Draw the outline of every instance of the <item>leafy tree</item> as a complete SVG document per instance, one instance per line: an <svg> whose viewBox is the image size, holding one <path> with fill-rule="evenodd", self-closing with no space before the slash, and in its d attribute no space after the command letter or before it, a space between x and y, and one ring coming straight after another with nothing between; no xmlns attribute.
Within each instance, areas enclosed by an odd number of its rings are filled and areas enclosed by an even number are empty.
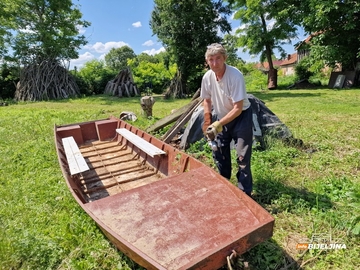
<svg viewBox="0 0 360 270"><path fill-rule="evenodd" d="M134 59L129 60L128 63L131 68L133 74L134 80L139 89L144 90L147 84L151 83L152 87L152 91L155 93L160 94L164 91L165 85L169 84L169 83L174 76L177 68L175 63L167 67L164 61L159 61L155 56L151 56L151 58L147 61L141 60L141 61ZM144 59L144 56L138 55L139 59Z"/></svg>
<svg viewBox="0 0 360 270"><path fill-rule="evenodd" d="M0 57L3 57L5 53L7 53L8 49L8 45L10 41L10 39L12 35L11 31L12 29L16 29L15 22L15 18L14 13L20 8L19 1L17 0L2 0L0 3Z"/></svg>
<svg viewBox="0 0 360 270"><path fill-rule="evenodd" d="M291 5L292 1L282 0L277 1L261 0L228 0L235 12L234 19L239 19L242 24L242 28L237 29L236 33L238 36L238 45L251 54L257 55L260 54L260 61L263 62L267 59L269 66L268 89L275 89L277 86L277 73L272 60L272 56L276 48L284 58L286 53L282 47L284 45L291 42L292 38L296 37L297 30L295 20L292 20L290 14L294 13L294 5Z"/></svg>
<svg viewBox="0 0 360 270"><path fill-rule="evenodd" d="M80 78L86 85L86 89L82 89L82 93L89 95L90 94L102 94L104 91L107 83L116 76L116 72L106 67L104 61L92 60L85 63L84 67L81 68L75 75Z"/></svg>
<svg viewBox="0 0 360 270"><path fill-rule="evenodd" d="M5 99L14 98L14 94L16 89L16 84L18 80L18 76L14 76L15 73L16 75L18 70L17 68L13 66L9 66L7 63L3 63L0 69L0 100L1 98Z"/></svg>
<svg viewBox="0 0 360 270"><path fill-rule="evenodd" d="M206 46L212 43L222 41L218 34L220 32L230 32L231 27L226 18L230 14L230 10L222 1L202 0L155 0L155 6L151 17L150 26L153 31L162 42L164 46L177 65L179 73L178 82L172 91L175 96L181 96L185 93L189 93L191 89L187 89L187 84L189 80L194 80L199 87L200 84L200 75L204 68L204 57Z"/></svg>
<svg viewBox="0 0 360 270"><path fill-rule="evenodd" d="M16 23L16 34L12 46L14 52L14 56L23 64L43 61L45 59L51 59L66 60L73 59L78 57L78 50L81 46L86 44L85 36L79 34L78 27L88 27L91 23L81 20L82 15L79 9L73 7L72 0L18 0L21 6L15 13Z"/></svg>
<svg viewBox="0 0 360 270"><path fill-rule="evenodd" d="M245 61L238 56L237 53L237 37L233 35L227 34L229 35L225 35L223 42L225 43L223 44L226 49L228 55L227 60L226 62L231 65L234 66L238 67L243 65L244 63L245 65Z"/></svg>
<svg viewBox="0 0 360 270"><path fill-rule="evenodd" d="M0 39L0 52L7 62L12 62L21 65L20 80L14 97L19 100L36 100L43 99L62 98L78 94L78 87L69 74L64 63L68 60L73 59L78 57L78 49L87 43L84 36L79 34L78 27L89 27L89 22L81 20L82 15L79 9L75 7L71 0L3 0L0 5L1 9L0 14L0 33L2 37ZM4 49L4 46L8 46L11 50Z"/></svg>
<svg viewBox="0 0 360 270"><path fill-rule="evenodd" d="M143 53L140 54L136 56L136 59L138 63L142 62L146 62L157 63L159 62L159 59L158 59L153 56L143 52Z"/></svg>
<svg viewBox="0 0 360 270"><path fill-rule="evenodd" d="M112 48L105 56L105 60L106 66L115 71L119 72L122 70L126 69L127 65L127 61L128 59L132 59L136 57L136 55L133 50L133 49L128 46L123 46L119 48Z"/></svg>
<svg viewBox="0 0 360 270"><path fill-rule="evenodd" d="M302 14L302 25L306 32L314 34L311 40L311 58L315 61L324 60L329 67L334 67L341 62L343 70L354 70L360 58L360 2L357 0L339 1L329 0L305 0L300 2Z"/></svg>

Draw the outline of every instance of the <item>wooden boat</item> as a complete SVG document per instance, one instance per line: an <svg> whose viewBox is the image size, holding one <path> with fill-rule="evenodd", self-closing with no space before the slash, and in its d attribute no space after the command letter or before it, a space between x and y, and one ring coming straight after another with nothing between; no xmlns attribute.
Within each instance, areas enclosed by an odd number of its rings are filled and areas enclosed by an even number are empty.
<svg viewBox="0 0 360 270"><path fill-rule="evenodd" d="M125 122L113 117L106 119L55 127L55 140L59 163L68 186L77 202L97 224L108 238L120 250L140 265L148 269L217 269L226 264L229 256L235 252L241 254L272 236L274 221L273 217L252 199L212 169L196 159Z"/></svg>

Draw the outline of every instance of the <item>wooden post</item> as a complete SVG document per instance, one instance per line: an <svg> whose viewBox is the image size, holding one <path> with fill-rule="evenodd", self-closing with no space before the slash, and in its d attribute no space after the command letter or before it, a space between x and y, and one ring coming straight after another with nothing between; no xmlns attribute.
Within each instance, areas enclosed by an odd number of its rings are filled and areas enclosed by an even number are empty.
<svg viewBox="0 0 360 270"><path fill-rule="evenodd" d="M154 102L155 104L155 99L151 96L145 96L141 98L141 106L143 110L146 117L151 117L152 115L152 109Z"/></svg>

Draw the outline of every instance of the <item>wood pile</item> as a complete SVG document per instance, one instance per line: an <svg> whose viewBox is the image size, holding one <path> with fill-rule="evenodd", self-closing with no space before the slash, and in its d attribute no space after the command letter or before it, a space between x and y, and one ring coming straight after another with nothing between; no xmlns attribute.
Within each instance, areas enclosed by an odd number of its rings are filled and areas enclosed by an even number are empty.
<svg viewBox="0 0 360 270"><path fill-rule="evenodd" d="M199 88L192 98L190 103L176 110L169 115L158 121L151 126L146 129L146 132L150 132L149 133L157 131L170 124L174 123L172 127L162 136L161 140L167 143L170 143L178 132L185 126L190 119L194 111L202 104L203 100L200 96L200 90Z"/></svg>
<svg viewBox="0 0 360 270"><path fill-rule="evenodd" d="M133 80L132 74L130 68L126 68L128 69L121 70L114 79L109 81L106 86L104 93L110 95L121 97L131 97L140 95L140 91L138 90L136 85Z"/></svg>
<svg viewBox="0 0 360 270"><path fill-rule="evenodd" d="M80 95L80 92L74 78L63 65L56 60L52 59L48 59L38 63L31 64L25 67L21 70L20 79L16 87L15 96L15 100L20 101L36 101L45 100L62 99Z"/></svg>
<svg viewBox="0 0 360 270"><path fill-rule="evenodd" d="M198 97L190 103L190 105L184 113L179 117L175 123L161 138L164 142L169 143L175 136L186 124L190 119L192 115L196 108L202 104L203 100L199 97Z"/></svg>

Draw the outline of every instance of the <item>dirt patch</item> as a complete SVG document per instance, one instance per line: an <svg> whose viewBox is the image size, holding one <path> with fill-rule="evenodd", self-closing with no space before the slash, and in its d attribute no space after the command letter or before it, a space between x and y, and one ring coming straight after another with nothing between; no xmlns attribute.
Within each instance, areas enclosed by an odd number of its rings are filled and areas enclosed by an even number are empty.
<svg viewBox="0 0 360 270"><path fill-rule="evenodd" d="M299 89L309 89L318 88L319 86L315 84L310 83L307 79L305 79L300 81L299 81L295 83L294 84L289 86L288 89L294 89L292 88Z"/></svg>

